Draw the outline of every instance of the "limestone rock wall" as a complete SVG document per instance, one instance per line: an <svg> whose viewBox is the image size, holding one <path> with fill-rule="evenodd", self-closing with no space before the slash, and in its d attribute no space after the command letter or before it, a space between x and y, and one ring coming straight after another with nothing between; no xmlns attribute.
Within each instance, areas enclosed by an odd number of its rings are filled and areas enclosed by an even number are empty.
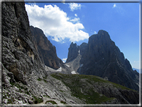
<svg viewBox="0 0 142 107"><path fill-rule="evenodd" d="M11 2L13 3L7 2L3 2L2 5L2 63L5 68L6 69L14 75L14 79L17 81L20 81L24 83L24 84L28 84L26 82L27 75L32 74L33 74L39 77L41 76L45 76L46 75L46 71L44 69L44 65L42 64L37 51L34 46L33 43L30 31L29 23L27 14L25 10L24 3L24 2L17 3Z"/></svg>

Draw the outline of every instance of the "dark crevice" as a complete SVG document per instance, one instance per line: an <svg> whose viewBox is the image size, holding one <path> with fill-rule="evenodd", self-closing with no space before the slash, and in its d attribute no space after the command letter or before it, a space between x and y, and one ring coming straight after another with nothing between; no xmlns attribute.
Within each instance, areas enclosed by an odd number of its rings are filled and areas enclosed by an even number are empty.
<svg viewBox="0 0 142 107"><path fill-rule="evenodd" d="M16 3L15 5L14 3L14 8L16 17L18 18L17 9Z"/></svg>

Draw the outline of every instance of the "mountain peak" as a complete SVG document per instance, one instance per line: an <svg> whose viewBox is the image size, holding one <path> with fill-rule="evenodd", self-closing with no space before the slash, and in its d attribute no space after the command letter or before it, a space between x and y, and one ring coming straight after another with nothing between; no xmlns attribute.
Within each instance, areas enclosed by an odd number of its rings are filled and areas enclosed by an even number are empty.
<svg viewBox="0 0 142 107"><path fill-rule="evenodd" d="M108 34L108 32L104 30L99 30L98 33L99 34L105 35L103 34Z"/></svg>
<svg viewBox="0 0 142 107"><path fill-rule="evenodd" d="M66 63L71 61L77 57L78 53L78 48L77 44L72 42L69 48L68 58L67 59Z"/></svg>
<svg viewBox="0 0 142 107"><path fill-rule="evenodd" d="M94 42L96 43L101 42L107 43L105 42L110 42L111 40L109 35L108 32L107 32L103 30L99 30L98 33L99 34L93 34L93 35L89 37L89 42L95 43Z"/></svg>
<svg viewBox="0 0 142 107"><path fill-rule="evenodd" d="M84 66L80 66L77 71L78 72L81 74L91 75L95 75L104 78L108 78L109 81L117 83L132 89L138 90L138 84L137 86L138 80L138 73L134 72L132 69L131 65L127 59L126 60L123 54L111 39L109 33L103 30L99 30L98 34L95 34L89 37L89 39L88 44L84 43L77 47L74 45L75 48L71 47L74 44L71 44L69 50L68 57L67 61L69 62L77 57L78 53L78 50L80 50L81 59L80 60L79 64ZM129 82L124 82L127 81ZM72 60L69 60L70 59Z"/></svg>

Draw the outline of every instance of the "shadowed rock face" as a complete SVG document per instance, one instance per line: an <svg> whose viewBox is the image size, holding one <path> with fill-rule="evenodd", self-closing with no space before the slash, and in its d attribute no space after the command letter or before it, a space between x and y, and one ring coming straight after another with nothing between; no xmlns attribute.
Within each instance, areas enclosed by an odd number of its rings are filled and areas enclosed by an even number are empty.
<svg viewBox="0 0 142 107"><path fill-rule="evenodd" d="M75 42L75 44L72 42L69 48L68 58L67 59L66 63L71 61L76 58L78 54L78 49L79 51L77 44Z"/></svg>
<svg viewBox="0 0 142 107"><path fill-rule="evenodd" d="M84 65L78 69L78 71L80 74L93 75L99 76L107 79L110 81L120 84L132 89L138 90L138 84L137 86L138 80L138 76L139 76L137 72L133 71L131 66L128 60L124 58L124 55L110 38L109 34L105 31L101 30L96 34L92 35L89 39L88 44L83 44L85 45L78 46L79 48L76 48L79 50L80 49L80 53L82 53L82 56L80 61L80 65ZM84 47L82 52L82 47ZM71 54L70 52L69 50L69 54Z"/></svg>
<svg viewBox="0 0 142 107"><path fill-rule="evenodd" d="M34 43L36 48L39 53L40 57L42 60L42 61L45 65L55 69L58 69L62 64L63 66L63 62L57 57L56 50L55 46L53 46L44 34L42 30L38 28L35 28L32 26L30 27Z"/></svg>

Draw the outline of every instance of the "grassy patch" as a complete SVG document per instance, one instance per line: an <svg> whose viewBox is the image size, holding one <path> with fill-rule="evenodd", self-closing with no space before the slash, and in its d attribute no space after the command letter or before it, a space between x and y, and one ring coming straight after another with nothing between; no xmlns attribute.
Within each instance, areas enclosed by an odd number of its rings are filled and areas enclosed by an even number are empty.
<svg viewBox="0 0 142 107"><path fill-rule="evenodd" d="M39 78L36 80L41 81L43 81L47 83L47 79L46 81L47 77L42 78L44 79Z"/></svg>
<svg viewBox="0 0 142 107"><path fill-rule="evenodd" d="M30 95L30 92L26 86L23 86L18 83L14 82L16 83L12 83L11 82L12 86L16 86L19 90L19 92L24 92L29 95Z"/></svg>
<svg viewBox="0 0 142 107"><path fill-rule="evenodd" d="M14 102L10 99L9 98L7 103L9 104L12 104Z"/></svg>
<svg viewBox="0 0 142 107"><path fill-rule="evenodd" d="M113 86L116 86L114 87L119 88L127 90L131 90L136 92L137 91L126 87L119 84L114 83L109 81L109 83L113 84Z"/></svg>
<svg viewBox="0 0 142 107"><path fill-rule="evenodd" d="M30 91L26 90L25 93L29 95L30 95L31 91L29 90Z"/></svg>
<svg viewBox="0 0 142 107"><path fill-rule="evenodd" d="M65 74L61 74L57 73L59 74L53 74L51 75L55 78L63 81L63 79L71 78L73 80L82 79L86 79L87 82L91 84L96 82L101 83L109 83L113 84L114 87L128 90L133 90L131 89L126 87L115 83L111 82L107 80L105 80L97 76L91 75L83 75L77 74L71 75ZM77 81L72 81L75 82ZM135 91L134 89L133 91Z"/></svg>
<svg viewBox="0 0 142 107"><path fill-rule="evenodd" d="M35 96L33 96L34 100L34 103L37 104L43 102L43 99L41 98L39 98Z"/></svg>
<svg viewBox="0 0 142 107"><path fill-rule="evenodd" d="M43 97L49 97L49 98L51 97L47 95L43 95Z"/></svg>
<svg viewBox="0 0 142 107"><path fill-rule="evenodd" d="M47 80L43 79L45 83L46 82L47 84Z"/></svg>
<svg viewBox="0 0 142 107"><path fill-rule="evenodd" d="M43 79L39 78L36 80L40 81Z"/></svg>
<svg viewBox="0 0 142 107"><path fill-rule="evenodd" d="M54 76L53 77L60 80L67 86L71 89L72 95L80 99L88 104L99 104L103 102L110 101L114 98L109 98L103 95L100 96L100 94L96 92L95 91L93 88L88 86L88 82L82 82L85 81L89 81L91 84L96 82L101 83L108 82L98 77L89 75L81 75L75 74L75 75L59 74L53 74L50 76Z"/></svg>
<svg viewBox="0 0 142 107"><path fill-rule="evenodd" d="M7 103L9 104L13 104L14 102L14 98L12 96L10 100L9 98Z"/></svg>
<svg viewBox="0 0 142 107"><path fill-rule="evenodd" d="M57 104L55 101L49 100L44 103L47 104L49 102L53 104Z"/></svg>
<svg viewBox="0 0 142 107"><path fill-rule="evenodd" d="M65 92L63 90L59 90L61 92Z"/></svg>
<svg viewBox="0 0 142 107"><path fill-rule="evenodd" d="M44 77L43 78L43 79L47 79L47 76L46 76Z"/></svg>
<svg viewBox="0 0 142 107"><path fill-rule="evenodd" d="M64 101L60 101L61 103L66 104L68 104Z"/></svg>
<svg viewBox="0 0 142 107"><path fill-rule="evenodd" d="M13 87L15 84L15 82L10 82L10 83Z"/></svg>

